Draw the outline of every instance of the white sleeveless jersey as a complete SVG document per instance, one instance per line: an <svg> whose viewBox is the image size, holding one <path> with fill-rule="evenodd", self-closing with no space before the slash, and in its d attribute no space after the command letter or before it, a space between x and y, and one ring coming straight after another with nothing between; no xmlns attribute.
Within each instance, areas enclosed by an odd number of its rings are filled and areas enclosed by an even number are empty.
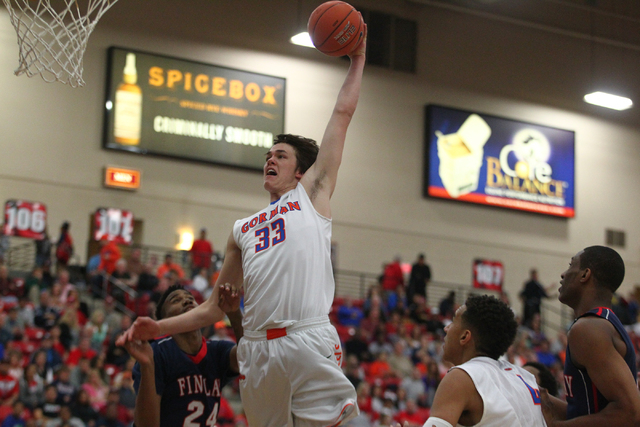
<svg viewBox="0 0 640 427"><path fill-rule="evenodd" d="M541 401L538 386L534 376L526 370L502 360L497 361L487 357L476 357L461 365L455 367L452 369L462 369L470 376L483 401L484 409L482 420L475 426L492 427L546 427L541 408Z"/></svg>
<svg viewBox="0 0 640 427"><path fill-rule="evenodd" d="M300 320L328 315L334 295L335 286L330 258L331 242L331 220L317 213L302 185L298 183L297 187L254 215L235 222L233 230L234 239L241 250L244 279L244 314L243 325L246 330L259 331L266 329L286 327Z"/></svg>

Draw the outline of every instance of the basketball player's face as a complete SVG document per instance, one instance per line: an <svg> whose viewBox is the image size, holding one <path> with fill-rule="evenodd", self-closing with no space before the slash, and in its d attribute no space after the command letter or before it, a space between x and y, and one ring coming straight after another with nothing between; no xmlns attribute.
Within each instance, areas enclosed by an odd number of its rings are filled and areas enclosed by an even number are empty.
<svg viewBox="0 0 640 427"><path fill-rule="evenodd" d="M282 143L278 143L271 147L266 156L266 161L264 167L264 188L271 193L276 193L281 194L294 188L303 175L298 171L295 149L288 144Z"/></svg>
<svg viewBox="0 0 640 427"><path fill-rule="evenodd" d="M571 302L576 300L579 295L578 293L580 288L580 280L583 272L580 268L580 258L582 250L571 259L568 269L561 274L561 278L559 291L559 301L565 304L571 306Z"/></svg>
<svg viewBox="0 0 640 427"><path fill-rule="evenodd" d="M165 302L165 318L176 316L183 313L189 311L197 306L195 299L188 291L184 290L176 290L169 295Z"/></svg>
<svg viewBox="0 0 640 427"><path fill-rule="evenodd" d="M444 328L446 335L444 340L443 353L443 360L457 365L461 363L462 349L460 342L461 335L464 331L462 319L462 315L466 310L466 305L462 305L455 313L452 322Z"/></svg>

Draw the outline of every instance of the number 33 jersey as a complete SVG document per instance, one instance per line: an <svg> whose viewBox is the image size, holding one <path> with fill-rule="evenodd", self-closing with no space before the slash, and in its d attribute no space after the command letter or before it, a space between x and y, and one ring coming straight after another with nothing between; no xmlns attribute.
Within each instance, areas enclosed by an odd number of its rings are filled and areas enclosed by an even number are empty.
<svg viewBox="0 0 640 427"><path fill-rule="evenodd" d="M285 327L300 320L328 315L333 297L335 287L331 263L331 220L317 213L302 185L298 183L297 187L252 216L236 221L233 230L234 239L241 251L244 277L244 316L243 325L246 330L258 331L264 329Z"/></svg>

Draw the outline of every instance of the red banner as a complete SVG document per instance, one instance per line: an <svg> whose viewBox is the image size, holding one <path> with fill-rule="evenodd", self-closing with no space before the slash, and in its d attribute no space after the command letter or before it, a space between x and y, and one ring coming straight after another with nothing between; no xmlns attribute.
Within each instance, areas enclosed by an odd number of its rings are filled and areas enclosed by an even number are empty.
<svg viewBox="0 0 640 427"><path fill-rule="evenodd" d="M38 240L44 239L46 226L47 214L46 206L42 203L19 200L8 200L5 204L5 208L3 232L6 235L22 237Z"/></svg>
<svg viewBox="0 0 640 427"><path fill-rule="evenodd" d="M94 239L98 241L106 237L108 240L113 241L118 244L124 244L128 245L132 243L133 225L133 215L130 211L111 208L99 208L94 215Z"/></svg>
<svg viewBox="0 0 640 427"><path fill-rule="evenodd" d="M504 275L504 268L502 263L498 261L492 261L488 260L476 259L473 265L473 288L484 289L501 292L502 290Z"/></svg>

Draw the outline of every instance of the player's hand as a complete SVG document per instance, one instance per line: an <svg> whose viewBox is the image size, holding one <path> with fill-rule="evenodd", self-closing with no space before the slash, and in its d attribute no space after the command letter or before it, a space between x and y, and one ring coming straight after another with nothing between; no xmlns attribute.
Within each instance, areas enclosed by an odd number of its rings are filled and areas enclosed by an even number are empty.
<svg viewBox="0 0 640 427"><path fill-rule="evenodd" d="M116 341L116 345L121 346L126 345L124 344L135 340L142 341L147 341L161 335L160 326L158 322L148 317L138 317L129 329L122 334Z"/></svg>
<svg viewBox="0 0 640 427"><path fill-rule="evenodd" d="M218 305L221 310L226 313L230 313L238 310L240 306L240 294L237 288L228 283L224 284L220 284L218 289L219 295Z"/></svg>
<svg viewBox="0 0 640 427"><path fill-rule="evenodd" d="M135 341L129 341L124 344L124 346L128 353L138 362L142 365L150 364L154 361L152 346L146 341L133 340Z"/></svg>
<svg viewBox="0 0 640 427"><path fill-rule="evenodd" d="M540 386L539 389L541 400L541 407L545 421L548 427L552 427L556 419L555 412L551 398L546 389Z"/></svg>
<svg viewBox="0 0 640 427"><path fill-rule="evenodd" d="M351 52L348 56L352 58L356 56L364 56L366 52L367 27L366 22L364 25L364 30L362 38L362 40L355 50Z"/></svg>

